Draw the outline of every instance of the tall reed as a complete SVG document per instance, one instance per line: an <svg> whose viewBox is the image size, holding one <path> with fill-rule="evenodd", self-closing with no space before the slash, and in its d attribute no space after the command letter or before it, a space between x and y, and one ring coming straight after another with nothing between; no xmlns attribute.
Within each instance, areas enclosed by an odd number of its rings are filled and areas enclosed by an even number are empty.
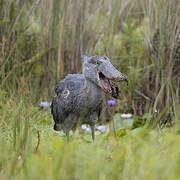
<svg viewBox="0 0 180 180"><path fill-rule="evenodd" d="M88 1L80 0L75 1L71 0L54 0L36 1L34 0L26 2L23 0L1 0L0 25L0 77L1 87L11 93L22 87L22 81L25 80L28 84L29 89L34 92L36 100L41 98L43 93L51 97L54 85L68 73L77 73L81 72L81 61L80 57L82 54L97 55L108 55L113 63L124 73L128 75L130 83L128 92L121 86L123 93L120 104L121 110L130 111L135 114L143 115L146 112L154 113L154 111L162 112L160 116L170 117L174 115L178 104L180 79L179 78L179 49L180 45L179 34L179 25L178 20L180 16L180 5L178 0L172 0L162 1L138 0L134 1L126 0L96 1L92 0Z"/></svg>
<svg viewBox="0 0 180 180"><path fill-rule="evenodd" d="M179 40L180 28L179 24L180 12L180 2L176 0L170 1L172 0L162 1L156 1L147 0L145 1L140 1L143 8L145 17L147 18L147 27L146 42L148 46L148 50L149 56L151 62L154 66L149 73L149 78L150 82L148 83L149 89L152 95L151 96L153 99L153 111L162 111L169 119L174 113L173 104L179 103L179 97L178 99L180 93L179 88L179 83L180 77L178 72L177 74L177 69L180 68L180 60L179 62L180 57L178 51L180 45Z"/></svg>

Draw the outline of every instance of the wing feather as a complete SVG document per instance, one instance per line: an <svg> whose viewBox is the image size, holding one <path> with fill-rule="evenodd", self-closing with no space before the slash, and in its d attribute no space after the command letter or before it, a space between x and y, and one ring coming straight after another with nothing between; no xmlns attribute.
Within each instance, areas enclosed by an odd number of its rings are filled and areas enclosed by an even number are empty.
<svg viewBox="0 0 180 180"><path fill-rule="evenodd" d="M56 123L62 123L67 116L72 112L73 112L76 107L77 103L76 102L78 99L78 97L77 97L80 90L84 86L85 80L84 75L80 74L69 74L61 81L56 85L55 90L55 95L53 99L51 109L51 113L53 114L53 118Z"/></svg>

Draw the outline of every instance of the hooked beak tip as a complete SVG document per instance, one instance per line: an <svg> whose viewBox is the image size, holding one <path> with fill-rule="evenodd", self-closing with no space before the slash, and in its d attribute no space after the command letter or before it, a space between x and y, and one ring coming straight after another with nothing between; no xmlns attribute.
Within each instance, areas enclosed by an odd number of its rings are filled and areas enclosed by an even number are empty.
<svg viewBox="0 0 180 180"><path fill-rule="evenodd" d="M128 85L128 79L124 80L127 82L127 87Z"/></svg>
<svg viewBox="0 0 180 180"><path fill-rule="evenodd" d="M124 75L123 78L124 81L126 81L128 87L128 77Z"/></svg>

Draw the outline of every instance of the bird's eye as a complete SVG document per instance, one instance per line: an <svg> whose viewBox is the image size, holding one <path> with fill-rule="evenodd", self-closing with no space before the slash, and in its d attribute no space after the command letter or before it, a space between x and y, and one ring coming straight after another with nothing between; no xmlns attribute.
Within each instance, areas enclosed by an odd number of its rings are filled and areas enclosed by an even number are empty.
<svg viewBox="0 0 180 180"><path fill-rule="evenodd" d="M97 64L100 65L102 62L103 61L97 60Z"/></svg>
<svg viewBox="0 0 180 180"><path fill-rule="evenodd" d="M104 56L104 60L108 60L108 57L106 56Z"/></svg>
<svg viewBox="0 0 180 180"><path fill-rule="evenodd" d="M103 62L97 59L92 59L91 58L90 63L99 65Z"/></svg>

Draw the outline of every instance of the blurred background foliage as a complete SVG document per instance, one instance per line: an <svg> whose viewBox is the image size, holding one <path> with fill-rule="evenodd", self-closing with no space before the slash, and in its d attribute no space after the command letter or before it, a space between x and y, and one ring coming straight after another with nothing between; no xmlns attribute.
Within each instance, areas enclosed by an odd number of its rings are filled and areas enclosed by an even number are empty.
<svg viewBox="0 0 180 180"><path fill-rule="evenodd" d="M157 1L141 0L130 1L125 0L97 1L92 0L88 1L80 0L75 1L71 0L43 0L32 1L17 0L13 1L9 0L1 0L0 4L1 8L0 17L0 76L1 88L10 93L22 88L22 81L25 82L29 89L34 95L34 100L39 100L43 94L52 98L53 88L57 82L61 79L68 73L81 73L81 62L80 57L82 54L95 55L106 55L110 57L112 63L122 72L128 76L130 81L128 91L122 86L122 97L117 110L129 111L135 114L142 115L146 112L162 111L166 108L164 114L166 121L176 114L179 102L180 72L179 74L180 62L180 54L179 50L180 46L179 23L180 13L178 0Z"/></svg>
<svg viewBox="0 0 180 180"><path fill-rule="evenodd" d="M44 179L92 179L118 179L118 177L126 179L175 179L180 177L179 170L179 156L180 106L180 0L111 0L107 1L103 0L28 0L0 0L0 129L1 133L0 140L0 178L9 179L36 179L40 177ZM81 73L81 61L80 57L82 54L93 55L107 55L115 67L129 78L129 88L124 83L120 84L121 96L113 110L114 118L118 128L116 139L111 131L106 135L98 136L95 144L88 144L90 137L79 132L72 137L72 141L69 145L52 130L52 118L49 110L41 110L36 106L43 98L51 101L55 85L69 73ZM133 113L133 120L122 120L119 115L123 112ZM36 150L39 130L41 135L40 149ZM147 126L158 127L158 131L146 129ZM165 172L168 163L170 168ZM105 112L103 118L107 118Z"/></svg>

